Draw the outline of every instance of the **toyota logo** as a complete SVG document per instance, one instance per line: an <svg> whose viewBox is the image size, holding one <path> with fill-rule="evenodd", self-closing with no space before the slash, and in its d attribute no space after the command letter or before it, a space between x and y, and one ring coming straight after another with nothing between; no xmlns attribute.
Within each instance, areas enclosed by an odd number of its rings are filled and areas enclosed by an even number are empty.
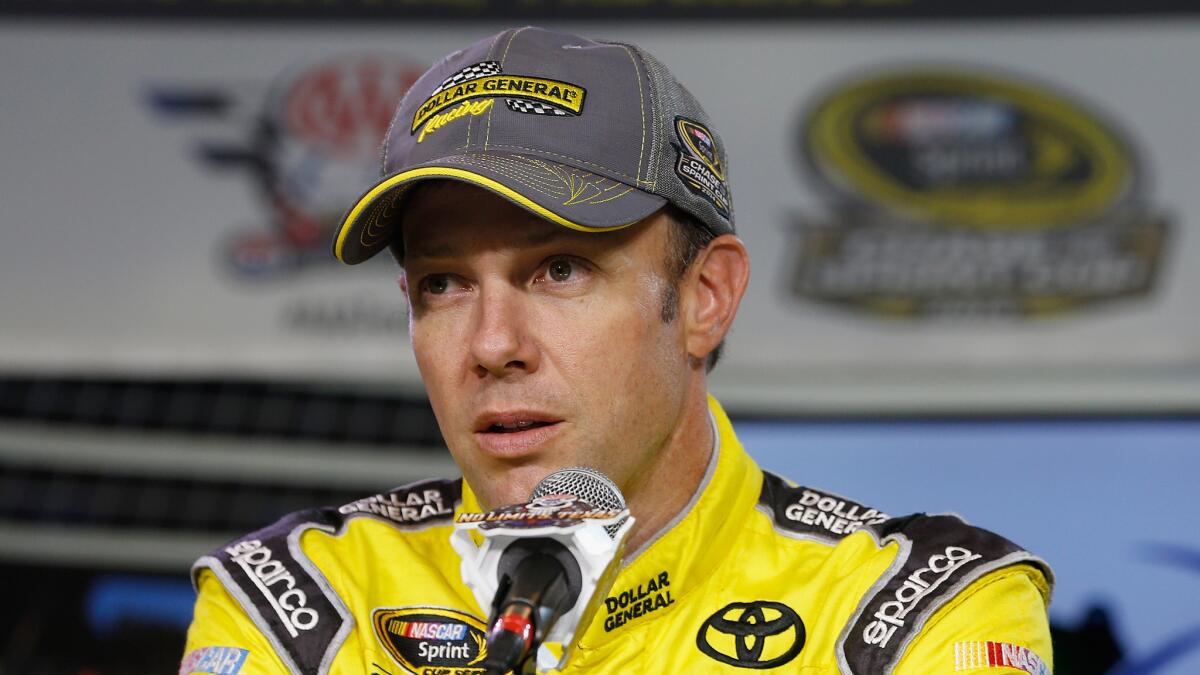
<svg viewBox="0 0 1200 675"><path fill-rule="evenodd" d="M781 603L766 601L730 603L710 616L701 627L697 635L697 646L701 652L720 662L744 668L765 669L776 667L792 660L802 649L806 635L804 624L795 611Z"/></svg>

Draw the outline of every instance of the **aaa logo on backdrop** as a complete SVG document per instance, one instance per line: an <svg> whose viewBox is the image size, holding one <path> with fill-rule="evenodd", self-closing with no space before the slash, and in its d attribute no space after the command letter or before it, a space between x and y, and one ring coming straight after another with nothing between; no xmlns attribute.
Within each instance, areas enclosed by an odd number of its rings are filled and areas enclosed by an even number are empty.
<svg viewBox="0 0 1200 675"><path fill-rule="evenodd" d="M1147 204L1145 179L1130 144L1112 125L1067 96L1027 80L987 72L943 69L920 69L879 74L843 83L822 97L802 120L801 151L806 166L830 208L831 218L798 218L799 250L790 287L796 297L887 315L1026 316L1060 312L1103 301L1147 294L1153 289L1166 230L1164 220Z"/></svg>
<svg viewBox="0 0 1200 675"><path fill-rule="evenodd" d="M196 144L196 157L205 165L219 169L236 169L246 173L261 199L260 224L231 235L220 253L240 278L272 278L307 267L335 263L330 250L334 227L349 205L378 178L381 142L400 98L425 70L425 66L393 55L365 54L337 58L287 71L271 83L247 87L228 83L208 86L184 84L152 87L148 101L159 115L207 123L206 136ZM212 120L220 122L214 134Z"/></svg>

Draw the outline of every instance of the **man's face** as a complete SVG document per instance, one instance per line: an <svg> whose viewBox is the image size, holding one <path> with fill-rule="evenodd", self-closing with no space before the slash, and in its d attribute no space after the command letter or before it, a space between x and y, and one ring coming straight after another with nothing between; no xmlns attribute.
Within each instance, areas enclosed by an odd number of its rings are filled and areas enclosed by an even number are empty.
<svg viewBox="0 0 1200 675"><path fill-rule="evenodd" d="M689 368L681 321L663 322L660 310L669 283L664 275L669 223L661 213L617 232L581 233L541 219L482 189L454 181L423 185L409 201L404 214L405 277L413 349L442 434L467 481L487 508L526 501L538 480L558 469L576 465L598 468L629 493L679 425Z"/></svg>

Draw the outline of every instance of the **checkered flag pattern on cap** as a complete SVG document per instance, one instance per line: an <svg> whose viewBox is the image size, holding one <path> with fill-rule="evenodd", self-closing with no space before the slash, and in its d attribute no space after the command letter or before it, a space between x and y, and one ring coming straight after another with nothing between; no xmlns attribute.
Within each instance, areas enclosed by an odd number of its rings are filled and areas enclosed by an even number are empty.
<svg viewBox="0 0 1200 675"><path fill-rule="evenodd" d="M561 116L571 114L554 106L542 103L511 99L506 99L505 101L508 108L512 111L530 114L549 115L559 115Z"/></svg>
<svg viewBox="0 0 1200 675"><path fill-rule="evenodd" d="M449 87L471 80L501 73L501 67L499 61L487 61L469 66L455 73L443 81L432 93L436 94Z"/></svg>

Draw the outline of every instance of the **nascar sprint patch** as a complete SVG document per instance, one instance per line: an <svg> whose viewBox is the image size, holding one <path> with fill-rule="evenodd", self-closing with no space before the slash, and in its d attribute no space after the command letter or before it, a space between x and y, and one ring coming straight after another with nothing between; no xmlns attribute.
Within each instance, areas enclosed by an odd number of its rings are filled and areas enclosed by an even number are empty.
<svg viewBox="0 0 1200 675"><path fill-rule="evenodd" d="M472 615L454 609L438 607L404 607L374 610L372 623L377 638L397 663L417 675L485 673L485 669L480 665L487 655L486 642L486 629L484 623Z"/></svg>

